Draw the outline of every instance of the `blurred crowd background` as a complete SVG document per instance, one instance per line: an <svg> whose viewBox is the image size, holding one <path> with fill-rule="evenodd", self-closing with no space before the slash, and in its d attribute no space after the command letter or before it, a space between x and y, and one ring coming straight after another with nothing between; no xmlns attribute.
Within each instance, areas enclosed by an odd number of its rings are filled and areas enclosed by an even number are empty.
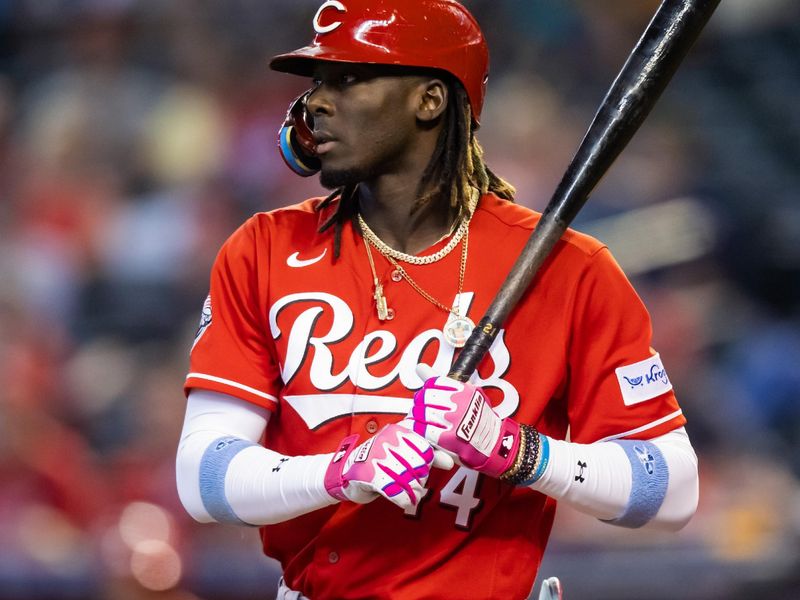
<svg viewBox="0 0 800 600"><path fill-rule="evenodd" d="M174 455L185 406L181 388L213 258L224 239L249 215L321 194L317 181L297 178L280 162L275 135L290 100L310 82L268 71L267 57L309 42L316 0L0 0L0 600L165 598L175 600L272 598L278 573L274 564L260 556L255 531L192 523L179 506L174 483ZM655 340L681 401L700 460L702 499L694 521L676 536L623 531L562 508L541 575L560 575L570 600L641 598L800 598L800 120L800 5L794 0L725 0L644 128L595 192L576 226L606 241L638 288L654 318ZM467 0L486 32L492 53L492 72L481 137L491 168L517 185L519 203L543 209L611 81L659 3L651 0Z"/></svg>

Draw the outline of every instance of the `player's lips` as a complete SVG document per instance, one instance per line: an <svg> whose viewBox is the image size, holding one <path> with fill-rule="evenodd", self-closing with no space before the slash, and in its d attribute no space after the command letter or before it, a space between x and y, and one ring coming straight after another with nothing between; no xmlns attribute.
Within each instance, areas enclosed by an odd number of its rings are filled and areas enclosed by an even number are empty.
<svg viewBox="0 0 800 600"><path fill-rule="evenodd" d="M315 131L313 134L313 138L316 145L316 149L317 155L323 155L329 151L337 141L331 134L325 131Z"/></svg>

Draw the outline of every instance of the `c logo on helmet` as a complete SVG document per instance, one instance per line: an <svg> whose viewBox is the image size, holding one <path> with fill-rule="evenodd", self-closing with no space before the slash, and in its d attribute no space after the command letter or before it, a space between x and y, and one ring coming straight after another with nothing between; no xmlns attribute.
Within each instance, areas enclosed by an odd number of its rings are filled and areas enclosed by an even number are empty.
<svg viewBox="0 0 800 600"><path fill-rule="evenodd" d="M342 21L336 21L328 25L324 26L320 24L320 19L323 13L326 9L333 8L339 12L346 13L347 9L342 3L337 0L326 0L318 10L313 20L314 29L317 34L321 34L330 33L342 25Z"/></svg>

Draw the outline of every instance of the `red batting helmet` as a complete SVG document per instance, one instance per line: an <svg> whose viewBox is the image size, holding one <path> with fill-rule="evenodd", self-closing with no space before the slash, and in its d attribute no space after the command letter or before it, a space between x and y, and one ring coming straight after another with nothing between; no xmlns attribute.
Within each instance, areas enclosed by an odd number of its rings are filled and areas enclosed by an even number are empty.
<svg viewBox="0 0 800 600"><path fill-rule="evenodd" d="M316 35L311 45L274 57L269 64L274 70L311 77L314 61L380 64L440 69L453 75L462 83L469 97L474 121L478 124L484 99L488 70L488 49L483 35L474 17L459 3L453 0L325 0L312 20Z"/></svg>

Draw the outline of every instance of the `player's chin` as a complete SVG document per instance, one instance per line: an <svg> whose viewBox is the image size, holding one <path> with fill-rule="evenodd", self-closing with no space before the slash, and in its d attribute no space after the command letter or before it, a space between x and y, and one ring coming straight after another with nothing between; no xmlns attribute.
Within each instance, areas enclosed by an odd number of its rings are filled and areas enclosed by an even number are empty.
<svg viewBox="0 0 800 600"><path fill-rule="evenodd" d="M337 166L331 161L324 160L322 164L322 168L320 172L320 182L323 187L331 190L354 185L363 180L363 172L359 169L341 166Z"/></svg>

